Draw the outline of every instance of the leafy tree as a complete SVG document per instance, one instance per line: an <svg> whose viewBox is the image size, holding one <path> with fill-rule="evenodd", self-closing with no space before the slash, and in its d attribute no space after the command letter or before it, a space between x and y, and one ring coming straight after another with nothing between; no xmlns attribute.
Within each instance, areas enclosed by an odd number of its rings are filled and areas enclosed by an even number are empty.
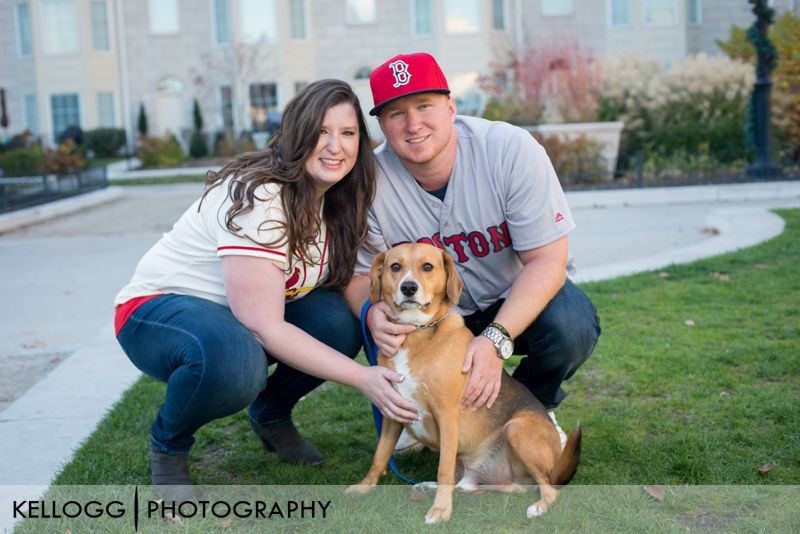
<svg viewBox="0 0 800 534"><path fill-rule="evenodd" d="M143 103L140 103L137 125L138 132L141 137L147 137L148 133L148 122Z"/></svg>

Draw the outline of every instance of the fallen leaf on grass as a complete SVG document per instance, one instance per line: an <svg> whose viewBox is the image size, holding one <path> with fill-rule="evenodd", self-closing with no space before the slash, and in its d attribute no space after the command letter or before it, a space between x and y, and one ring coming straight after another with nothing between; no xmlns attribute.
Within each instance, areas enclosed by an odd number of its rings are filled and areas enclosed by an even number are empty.
<svg viewBox="0 0 800 534"><path fill-rule="evenodd" d="M684 325L687 326L691 327L695 326L695 322L691 319L688 319L684 321Z"/></svg>
<svg viewBox="0 0 800 534"><path fill-rule="evenodd" d="M758 473L761 475L764 475L768 473L773 469L774 465L771 463L767 463L758 469Z"/></svg>
<svg viewBox="0 0 800 534"><path fill-rule="evenodd" d="M656 485L644 485L642 487L643 491L658 501L663 502L665 498L665 493L664 489L660 486Z"/></svg>
<svg viewBox="0 0 800 534"><path fill-rule="evenodd" d="M424 500L424 496L422 494L415 491L412 491L410 495L410 500L418 502L420 502Z"/></svg>
<svg viewBox="0 0 800 534"><path fill-rule="evenodd" d="M233 519L228 519L226 520L221 522L216 525L218 528L223 529L228 529L233 527L235 523Z"/></svg>

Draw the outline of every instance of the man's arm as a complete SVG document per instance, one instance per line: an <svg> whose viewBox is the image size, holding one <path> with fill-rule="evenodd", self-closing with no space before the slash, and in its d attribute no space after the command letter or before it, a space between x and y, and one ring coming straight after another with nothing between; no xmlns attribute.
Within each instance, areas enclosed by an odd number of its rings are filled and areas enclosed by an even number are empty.
<svg viewBox="0 0 800 534"><path fill-rule="evenodd" d="M538 316L560 289L565 281L568 250L568 237L564 236L555 241L539 248L518 252L524 266L513 282L508 296L495 317L495 321L501 324L506 328L513 339L522 333ZM471 373L462 401L462 407L472 406L474 411L486 404L490 409L499 393L503 360L499 358L492 342L482 335L477 335L470 343L462 371Z"/></svg>

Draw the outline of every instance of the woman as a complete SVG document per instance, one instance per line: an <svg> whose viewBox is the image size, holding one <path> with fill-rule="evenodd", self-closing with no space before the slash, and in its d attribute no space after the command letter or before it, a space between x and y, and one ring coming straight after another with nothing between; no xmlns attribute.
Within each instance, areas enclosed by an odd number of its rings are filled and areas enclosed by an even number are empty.
<svg viewBox="0 0 800 534"><path fill-rule="evenodd" d="M286 106L280 126L264 152L244 154L208 176L205 192L139 262L131 282L115 297L117 338L130 359L142 372L167 383L166 398L151 428L151 477L153 485L166 485L166 496L175 500L194 497L188 466L188 453L198 428L212 420L230 415L249 405L249 423L267 450L275 450L284 462L318 465L323 461L320 452L298 434L290 416L296 401L328 379L357 388L388 416L406 422L416 418L416 409L391 386L403 377L382 367L367 367L352 361L361 346L359 326L339 292L351 278L357 249L365 239L367 211L374 192L374 164L370 140L357 97L347 83L327 79L308 85ZM277 360L277 370L268 378L268 366Z"/></svg>

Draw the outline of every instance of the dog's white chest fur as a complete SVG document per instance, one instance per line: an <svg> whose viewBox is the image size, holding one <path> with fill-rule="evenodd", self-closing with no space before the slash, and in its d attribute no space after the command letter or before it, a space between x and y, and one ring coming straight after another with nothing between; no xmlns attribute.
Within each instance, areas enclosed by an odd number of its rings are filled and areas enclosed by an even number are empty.
<svg viewBox="0 0 800 534"><path fill-rule="evenodd" d="M418 382L411 377L410 369L408 363L408 351L405 349L400 349L392 359L396 372L405 376L404 382L396 383L397 390L407 399L416 403L414 396L420 386ZM419 439L424 438L427 434L422 423L425 414L423 408L417 403L420 419L410 425L410 428Z"/></svg>

